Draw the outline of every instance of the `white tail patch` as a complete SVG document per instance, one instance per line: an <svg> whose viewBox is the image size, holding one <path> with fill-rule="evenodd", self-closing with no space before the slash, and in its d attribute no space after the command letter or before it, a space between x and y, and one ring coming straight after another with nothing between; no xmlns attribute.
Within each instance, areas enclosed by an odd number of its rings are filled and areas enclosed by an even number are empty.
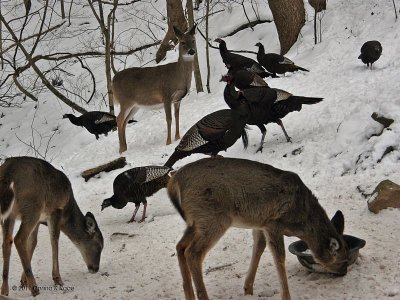
<svg viewBox="0 0 400 300"><path fill-rule="evenodd" d="M2 222L6 220L8 218L12 211L14 203L15 203L15 197L14 188L14 184L12 181L9 187L13 192L13 198L9 206L5 212L0 215L0 219Z"/></svg>

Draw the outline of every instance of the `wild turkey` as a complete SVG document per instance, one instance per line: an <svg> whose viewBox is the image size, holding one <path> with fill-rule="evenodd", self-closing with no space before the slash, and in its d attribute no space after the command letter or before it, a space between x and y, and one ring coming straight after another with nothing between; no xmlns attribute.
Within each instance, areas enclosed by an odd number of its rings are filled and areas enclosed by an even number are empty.
<svg viewBox="0 0 400 300"><path fill-rule="evenodd" d="M232 75L232 80L234 85L240 90L256 87L268 87L268 84L258 75L250 71L242 69L235 69L231 68L227 73Z"/></svg>
<svg viewBox="0 0 400 300"><path fill-rule="evenodd" d="M113 183L113 189L114 193L111 197L106 199L102 202L101 209L103 211L107 207L111 206L117 209L121 209L125 207L128 202L133 202L135 205L134 213L128 223L134 222L135 217L141 203L144 205L143 213L139 223L144 221L146 212L147 204L146 197L149 197L167 185L169 178L169 174L172 169L164 166L146 166L142 167L136 167L123 172L116 177Z"/></svg>
<svg viewBox="0 0 400 300"><path fill-rule="evenodd" d="M361 48L361 53L358 59L361 59L364 64L367 64L367 67L371 67L372 70L372 64L379 59L382 53L382 47L379 41L372 40L374 41L369 41L365 42Z"/></svg>
<svg viewBox="0 0 400 300"><path fill-rule="evenodd" d="M91 111L86 113L85 113L78 117L74 115L70 114L64 114L62 118L68 118L72 124L79 126L84 127L91 133L95 135L96 139L99 139L99 134L104 134L107 136L108 132L115 130L117 126L116 123L116 117L110 113L99 111ZM128 123L136 122L137 121L131 120Z"/></svg>
<svg viewBox="0 0 400 300"><path fill-rule="evenodd" d="M172 168L175 162L194 153L201 153L208 154L214 157L222 150L226 151L230 147L242 136L243 143L246 149L247 148L248 142L247 134L245 128L248 113L247 104L238 105L235 109L226 109L217 111L207 115L200 120L187 131L176 148L174 152L169 158L165 164L165 166Z"/></svg>
<svg viewBox="0 0 400 300"><path fill-rule="evenodd" d="M275 74L283 74L287 72L293 72L301 70L303 71L310 72L307 69L300 67L294 64L294 62L287 58L282 55L273 53L265 53L264 46L260 43L258 43L254 46L258 46L259 48L257 55L257 61L269 72L273 74L273 78L278 76Z"/></svg>
<svg viewBox="0 0 400 300"><path fill-rule="evenodd" d="M285 91L278 89L274 89L267 87L262 87L246 89L239 92L235 90L231 73L222 77L222 81L225 81L227 84L224 90L224 98L229 107L234 108L245 100L248 104L248 116L246 123L250 125L256 125L262 133L262 137L260 145L256 152L262 151L266 132L265 125L269 123L276 123L281 126L282 129L288 142L291 142L291 138L288 135L281 120L284 117L289 113L295 111L300 111L303 104L311 105L319 102L323 100L323 98L318 98L295 96Z"/></svg>
<svg viewBox="0 0 400 300"><path fill-rule="evenodd" d="M264 78L272 75L266 72L262 66L254 60L252 59L238 54L232 53L227 49L226 42L219 38L213 40L219 43L219 48L220 54L224 63L228 69L233 68L237 70L243 69L248 70Z"/></svg>

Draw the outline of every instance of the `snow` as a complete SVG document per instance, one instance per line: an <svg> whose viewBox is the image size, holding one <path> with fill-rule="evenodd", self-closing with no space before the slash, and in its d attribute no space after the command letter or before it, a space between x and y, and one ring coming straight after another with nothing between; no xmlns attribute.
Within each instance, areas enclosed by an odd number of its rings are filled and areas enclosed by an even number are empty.
<svg viewBox="0 0 400 300"><path fill-rule="evenodd" d="M286 251L286 265L290 291L293 299L399 299L400 259L398 253L400 237L399 209L386 209L376 215L368 212L366 199L356 190L358 186L370 194L380 181L387 179L400 183L399 161L400 123L399 69L400 65L400 22L395 20L391 1L356 0L352 1L329 1L322 22L322 43L313 45L313 13L306 0L308 19L297 42L286 56L297 64L311 70L268 80L270 86L286 90L296 95L324 97L324 101L288 115L283 121L294 143L288 143L278 125L268 124L264 153L255 153L262 135L255 126L249 131L250 147L245 151L240 141L221 155L255 160L298 173L303 181L315 194L330 217L340 208L345 215L345 232L366 240L366 246L360 250L360 257L345 277L335 277L328 274L310 273L301 266L295 256ZM111 196L113 179L127 168L164 163L178 143L166 146L166 124L163 110L142 110L134 117L139 122L127 126L128 151L124 155L129 163L127 167L85 181L79 176L82 171L119 157L117 132L97 140L83 128L75 127L61 116L72 111L49 93L37 103L21 100L20 108L0 108L0 153L0 158L24 155L43 156L55 166L65 172L71 181L79 205L84 213L89 210L95 215L105 240L100 269L96 274L89 274L76 247L63 234L60 240L60 270L65 286L64 290L54 290L51 275L51 250L47 228L40 228L38 245L32 260L33 272L39 286L51 290L43 290L37 299L184 299L175 247L185 228L185 224L170 202L164 189L148 199L148 216L145 223L126 224L135 208L131 203L121 210L110 208L100 211L102 200ZM278 277L269 250L263 255L254 286L254 296L244 296L242 287L250 260L252 244L251 231L232 228L207 255L203 265L203 270L228 265L203 276L211 299L280 299ZM191 94L183 99L181 107L181 135L206 114L226 107L222 94L224 84L219 82L220 75L226 71L217 50L211 49L211 94L195 92L193 81ZM262 42L268 51L279 51L279 43L273 23L264 23L225 39L229 49L256 51L255 43ZM222 13L214 15L210 20L211 39L222 36L244 20L241 6L233 4ZM371 71L357 59L362 44L368 40L380 40L384 52ZM139 29L134 28L135 39L128 33L130 12L127 7L118 24L124 33L117 38L118 43L136 47L149 40ZM66 25L63 33L71 37L62 44L77 50L98 47L100 42L75 36ZM140 65L154 58L155 48L117 63L117 69ZM90 63L99 79L97 99L102 99L106 92L102 59L91 59ZM10 287L18 285L22 268L14 247L11 256ZM136 14L146 16L146 8L155 7L160 13L153 21L163 27L164 1L140 4ZM391 118L396 121L379 136L373 136L383 130L382 126L371 119L373 111ZM197 34L197 42L204 83L206 74L204 40ZM72 25L88 21L88 29L98 25L88 18L88 7L82 7ZM28 290L10 290L10 297L21 299L30 297ZM265 1L258 1L258 8L264 18L272 18ZM77 78L70 78L68 84L88 84L87 74ZM204 155L193 155L178 162L176 168L198 159ZM86 106L91 109L106 109L103 100ZM167 63L177 58L176 51L168 54ZM49 38L49 50L60 46ZM297 238L285 238L286 247ZM390 146L394 149L382 158L382 154ZM253 21L253 11L249 6L247 10ZM156 32L160 39L164 35L161 29ZM74 69L80 66L71 64Z"/></svg>

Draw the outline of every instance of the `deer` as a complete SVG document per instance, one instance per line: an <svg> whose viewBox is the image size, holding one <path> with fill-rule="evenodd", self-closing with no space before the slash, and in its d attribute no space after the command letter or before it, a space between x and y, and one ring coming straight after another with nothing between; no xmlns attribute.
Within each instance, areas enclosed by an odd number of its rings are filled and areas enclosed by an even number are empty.
<svg viewBox="0 0 400 300"><path fill-rule="evenodd" d="M207 253L231 226L241 228L252 229L254 243L250 265L244 284L244 295L253 295L253 286L260 259L267 244L272 254L280 282L281 300L291 300L285 266L285 255L284 236L296 236L305 241L317 261L330 272L342 276L347 273L348 259L348 247L343 238L344 217L341 211L337 211L331 221L317 199L301 180L297 174L254 161L231 158L206 158L186 165L172 174L167 187L168 195L172 203L187 224L186 230L176 246L178 260L183 282L183 287L186 300L194 300L195 296L192 284L193 279L198 299L209 299L203 279L202 270L202 263Z"/></svg>
<svg viewBox="0 0 400 300"><path fill-rule="evenodd" d="M175 133L175 140L180 140L179 125L179 120L180 102L190 90L195 50L195 31L196 25L183 34L178 28L173 27L175 34L178 39L179 47L179 58L177 62L151 67L140 68L136 67L126 69L119 72L113 77L112 84L112 89L115 103L119 103L120 107L120 111L117 117L117 123L119 142L119 154L127 150L126 133L125 133L127 123L140 108L153 109L158 109L163 105L165 112L168 132L166 144L171 144L171 132L172 114L171 110L172 104L174 105L175 123L176 128Z"/></svg>
<svg viewBox="0 0 400 300"><path fill-rule="evenodd" d="M58 257L59 249L58 242L61 231L73 242L80 252L90 273L96 273L99 269L100 259L103 246L103 237L93 214L89 212L84 216L74 197L70 181L65 174L44 160L32 157L21 157L7 158L0 168L0 214L3 237L2 251L3 255L3 280L1 288L1 295L8 295L9 291L8 279L11 248L14 241L23 269L21 280L21 286L28 287L33 297L40 293L32 271L31 261L37 242L38 229L40 224L44 224L48 226L52 251L52 275L55 285L64 285L60 274ZM13 231L16 219L22 221L18 231L13 240Z"/></svg>

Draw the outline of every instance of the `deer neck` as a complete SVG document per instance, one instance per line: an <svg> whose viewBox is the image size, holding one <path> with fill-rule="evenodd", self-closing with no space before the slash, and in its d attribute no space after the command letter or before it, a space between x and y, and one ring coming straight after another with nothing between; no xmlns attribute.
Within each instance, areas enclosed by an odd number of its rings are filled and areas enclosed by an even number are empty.
<svg viewBox="0 0 400 300"><path fill-rule="evenodd" d="M304 221L306 218L308 221L303 223L308 225L306 225L297 236L306 242L310 250L314 253L320 253L320 249L324 247L329 243L329 238L337 236L337 233L328 217L322 207L316 201L316 205L312 205L309 210L309 215L304 217Z"/></svg>
<svg viewBox="0 0 400 300"><path fill-rule="evenodd" d="M73 196L68 205L64 210L61 225L61 229L73 243L77 244L81 240L85 238L82 234L82 232L85 232L85 218L83 214L77 204Z"/></svg>
<svg viewBox="0 0 400 300"><path fill-rule="evenodd" d="M178 73L177 71L176 75L179 77L184 79L183 82L185 82L186 89L189 90L190 88L193 70L194 58L191 60L186 60L184 59L181 51L180 50L179 58L176 64Z"/></svg>

